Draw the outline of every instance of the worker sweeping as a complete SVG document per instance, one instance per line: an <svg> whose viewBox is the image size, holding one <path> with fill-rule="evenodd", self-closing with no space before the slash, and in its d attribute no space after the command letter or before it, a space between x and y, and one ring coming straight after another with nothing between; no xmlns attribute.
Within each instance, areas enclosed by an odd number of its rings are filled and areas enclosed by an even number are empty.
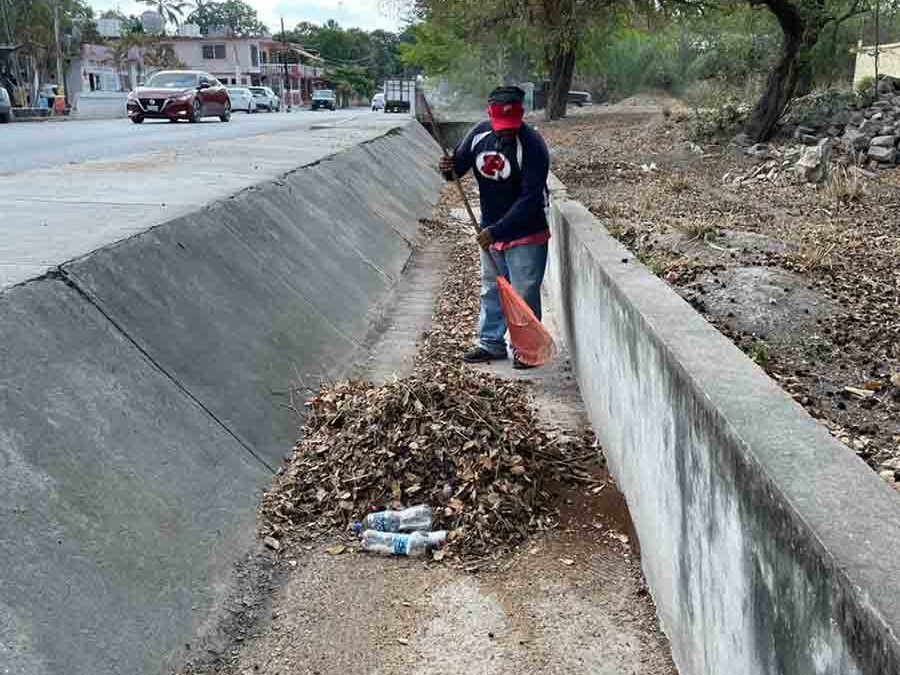
<svg viewBox="0 0 900 675"><path fill-rule="evenodd" d="M456 147L452 157L443 156L439 168L447 181L473 170L478 184L481 209L481 229L477 236L481 251L481 288L478 345L462 357L469 364L508 359L506 339L507 321L502 308L497 273L503 276L527 304L537 319L541 319L541 286L545 272L550 234L545 210L547 195L546 183L549 171L549 154L545 143L539 133L524 122L524 91L516 86L496 88L488 97L489 120L476 125ZM533 367L543 359L525 358L517 352L513 341L513 367L520 370Z"/></svg>

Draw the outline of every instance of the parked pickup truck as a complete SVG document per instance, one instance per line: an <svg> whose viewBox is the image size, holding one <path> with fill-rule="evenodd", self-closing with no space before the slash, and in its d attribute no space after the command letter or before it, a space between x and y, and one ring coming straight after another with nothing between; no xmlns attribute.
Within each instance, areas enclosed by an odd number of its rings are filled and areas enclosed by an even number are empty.
<svg viewBox="0 0 900 675"><path fill-rule="evenodd" d="M326 109L335 111L336 105L335 94L333 90L327 89L323 89L319 90L314 90L311 102L311 110Z"/></svg>
<svg viewBox="0 0 900 675"><path fill-rule="evenodd" d="M593 103L591 93L584 91L569 91L567 95L567 101L569 104L573 104L579 107L586 105L590 105Z"/></svg>

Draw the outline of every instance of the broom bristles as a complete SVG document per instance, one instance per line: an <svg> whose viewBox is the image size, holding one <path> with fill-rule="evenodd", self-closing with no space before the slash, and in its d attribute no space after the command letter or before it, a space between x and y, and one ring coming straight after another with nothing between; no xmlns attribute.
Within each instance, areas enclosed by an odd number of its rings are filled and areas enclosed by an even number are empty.
<svg viewBox="0 0 900 675"><path fill-rule="evenodd" d="M517 357L521 362L534 366L540 366L547 362L552 356L554 344L551 336L526 302L512 287L507 279L502 276L498 276L497 281L501 307L506 320L512 346Z"/></svg>

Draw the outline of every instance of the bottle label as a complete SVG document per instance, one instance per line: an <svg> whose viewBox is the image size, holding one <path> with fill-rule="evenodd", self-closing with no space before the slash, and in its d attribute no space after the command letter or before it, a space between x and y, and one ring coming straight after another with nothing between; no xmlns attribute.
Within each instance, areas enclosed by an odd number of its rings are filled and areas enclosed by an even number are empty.
<svg viewBox="0 0 900 675"><path fill-rule="evenodd" d="M408 553L410 536L402 535L393 537L393 553L396 555L407 555Z"/></svg>
<svg viewBox="0 0 900 675"><path fill-rule="evenodd" d="M387 530L387 514L384 512L380 512L371 515L372 525L372 529L383 532Z"/></svg>

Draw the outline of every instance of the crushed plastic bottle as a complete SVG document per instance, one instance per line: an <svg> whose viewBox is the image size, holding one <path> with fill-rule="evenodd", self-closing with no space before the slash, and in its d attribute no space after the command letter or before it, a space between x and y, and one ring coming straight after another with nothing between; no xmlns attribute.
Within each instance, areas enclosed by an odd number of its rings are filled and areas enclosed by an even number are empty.
<svg viewBox="0 0 900 675"><path fill-rule="evenodd" d="M351 528L356 534L360 534L363 530L372 530L384 532L429 532L432 527L432 508L424 503L398 511L387 510L367 515L362 522L351 523Z"/></svg>
<svg viewBox="0 0 900 675"><path fill-rule="evenodd" d="M384 532L372 530L367 530L362 533L361 544L362 550L388 555L417 556L424 555L434 549L439 548L445 543L447 536L447 531L425 532L415 532L411 534Z"/></svg>

